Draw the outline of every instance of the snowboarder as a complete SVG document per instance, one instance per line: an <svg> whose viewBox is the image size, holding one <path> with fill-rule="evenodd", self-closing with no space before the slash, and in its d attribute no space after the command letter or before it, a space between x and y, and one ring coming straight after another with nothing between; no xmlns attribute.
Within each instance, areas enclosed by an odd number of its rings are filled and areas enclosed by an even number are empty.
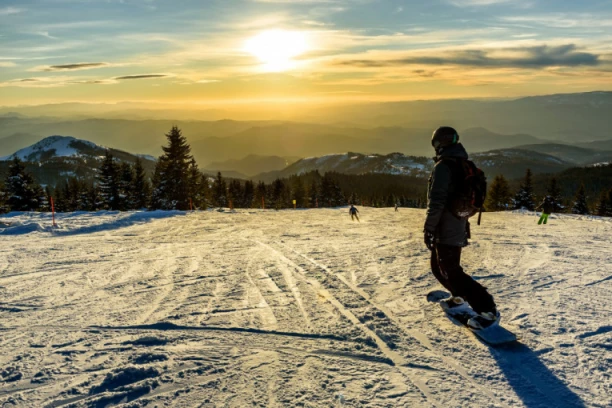
<svg viewBox="0 0 612 408"><path fill-rule="evenodd" d="M453 308L467 308L466 301L477 314L469 320L468 325L475 329L481 329L489 326L498 321L499 317L493 298L483 286L466 274L460 264L462 247L467 246L470 235L469 223L466 218L457 217L451 210L450 202L454 198L464 178L462 161L467 161L468 155L465 149L459 141L459 136L453 127L440 127L433 133L432 144L436 152L435 166L429 179L427 213L424 229L424 243L431 252L431 270L435 277L452 294L451 298L442 301L441 306L446 310Z"/></svg>
<svg viewBox="0 0 612 408"><path fill-rule="evenodd" d="M542 214L538 222L538 225L545 224L547 224L548 216L552 213L555 206L555 204L553 198L549 195L547 195L544 199L540 204L540 205L536 207L536 210L542 209Z"/></svg>
<svg viewBox="0 0 612 408"><path fill-rule="evenodd" d="M349 210L349 214L351 215L351 220L354 221L355 219L356 218L359 223L360 221L358 216L358 212L359 212L351 203L351 206Z"/></svg>

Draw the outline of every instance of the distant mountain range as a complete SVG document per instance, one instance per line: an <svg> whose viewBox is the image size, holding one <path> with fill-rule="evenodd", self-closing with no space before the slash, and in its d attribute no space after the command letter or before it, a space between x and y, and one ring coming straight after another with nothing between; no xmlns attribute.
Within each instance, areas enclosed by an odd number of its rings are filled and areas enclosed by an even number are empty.
<svg viewBox="0 0 612 408"><path fill-rule="evenodd" d="M388 154L367 154L350 152L341 154L330 154L310 157L298 160L290 157L254 155L247 155L243 159L214 162L202 169L203 173L214 175L220 170L225 177L270 182L277 178L283 178L316 170L323 173L332 171L347 174L357 174L378 173L404 175L426 179L435 163L429 157L405 154L396 152ZM612 161L612 152L560 144L528 144L515 148L494 149L483 152L470 152L470 158L492 179L495 175L502 174L508 179L521 178L528 167L536 174L555 174L567 169ZM53 184L70 176L91 179L95 176L107 149L92 142L65 136L50 136L28 147L0 159L0 177L8 165L7 161L16 156L37 165L29 167L41 184ZM487 146L503 145L511 139L502 135L497 135L480 128L466 131L467 135L461 139L467 144L479 144ZM134 163L137 157L141 158L146 170L151 174L154 168L156 159L152 156L136 155L116 149L109 150L120 161ZM532 137L525 135L515 135L514 142L533 141Z"/></svg>
<svg viewBox="0 0 612 408"><path fill-rule="evenodd" d="M13 158L17 157L24 161L36 164L28 166L28 171L32 172L38 182L44 185L54 185L58 182L72 176L84 179L92 179L96 177L98 169L108 150L120 162L134 164L139 157L147 173L152 174L155 164L155 158L145 155L136 155L119 150L100 146L88 141L66 136L50 136L30 146L19 150L11 155L0 158L0 175L4 174Z"/></svg>
<svg viewBox="0 0 612 408"><path fill-rule="evenodd" d="M210 173L215 173L219 171L224 173L231 172L244 175L245 176L240 178L247 178L261 173L282 170L292 163L296 162L299 158L295 157L263 156L251 154L239 160L233 159L220 162L214 162L207 165L203 170L204 171Z"/></svg>
<svg viewBox="0 0 612 408"><path fill-rule="evenodd" d="M355 174L378 173L406 175L425 178L429 176L434 164L432 159L424 157L407 156L400 153L394 153L386 155L367 155L356 153L347 153L302 159L280 171L270 172L258 175L252 178L269 182L277 178L282 178L317 170L322 173L331 171L348 174ZM574 163L552 155L523 149L501 149L473 154L469 157L487 174L490 179L499 174L503 174L506 178L518 178L523 176L528 167L536 174L543 173L555 173L577 165Z"/></svg>
<svg viewBox="0 0 612 408"><path fill-rule="evenodd" d="M612 92L593 92L589 93L541 96L509 100L450 100L374 103L354 105L293 108L293 116L279 111L286 107L250 107L251 114L228 113L228 117L242 117L250 120L220 120L216 121L153 119L172 116L172 110L148 109L144 106L128 105L139 111L138 118L150 116L145 119L87 118L82 116L107 115L110 111L121 113L121 107L71 104L21 108L13 107L0 109L0 156L10 154L39 140L48 134L70 134L82 139L128 151L136 151L158 156L165 141L164 134L174 125L179 126L191 145L193 154L202 168L213 169L221 162L244 159L247 155L290 157L320 156L351 151L380 154L398 152L413 156L431 155L429 140L433 129L442 124L451 125L458 129L465 147L472 153L536 144L574 144L586 148L612 150L612 136L609 131L609 113L612 109ZM245 169L238 173L250 175L254 169ZM28 117L23 114L56 115ZM210 117L199 115L194 110L192 117ZM183 118L188 113L176 111ZM80 112L76 117L69 112Z"/></svg>

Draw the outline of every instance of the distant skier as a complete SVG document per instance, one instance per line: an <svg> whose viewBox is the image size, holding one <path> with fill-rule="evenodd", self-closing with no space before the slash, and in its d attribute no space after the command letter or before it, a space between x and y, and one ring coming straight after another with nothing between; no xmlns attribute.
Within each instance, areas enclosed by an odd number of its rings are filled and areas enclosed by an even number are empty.
<svg viewBox="0 0 612 408"><path fill-rule="evenodd" d="M494 300L485 288L464 272L460 264L462 248L467 245L470 237L469 223L466 218L457 216L452 204L460 200L459 193L464 189L466 166L473 166L468 160L468 155L462 144L458 143L459 137L455 129L448 127L440 127L433 133L432 144L436 152L435 165L429 180L427 213L424 229L424 240L427 247L431 252L431 269L438 281L452 294L451 298L442 301L442 307L447 310L457 307L465 308L464 301L468 303L477 314L469 320L468 325L473 328L480 329L487 327L496 322L499 317Z"/></svg>
<svg viewBox="0 0 612 408"><path fill-rule="evenodd" d="M395 212L398 212L398 205L396 202L395 207Z"/></svg>
<svg viewBox="0 0 612 408"><path fill-rule="evenodd" d="M542 214L538 222L538 225L545 224L547 224L547 221L549 216L553 211L555 207L555 203L553 198L549 195L547 195L544 199L540 204L540 205L536 207L536 210L542 209Z"/></svg>
<svg viewBox="0 0 612 408"><path fill-rule="evenodd" d="M360 221L358 215L359 211L351 204L351 206L349 210L349 214L351 215L351 219L353 222L356 218L359 223Z"/></svg>

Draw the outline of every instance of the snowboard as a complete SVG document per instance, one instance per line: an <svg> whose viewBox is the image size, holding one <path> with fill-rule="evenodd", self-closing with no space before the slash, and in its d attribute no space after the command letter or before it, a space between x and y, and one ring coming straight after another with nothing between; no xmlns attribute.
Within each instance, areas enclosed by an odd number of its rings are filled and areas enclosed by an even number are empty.
<svg viewBox="0 0 612 408"><path fill-rule="evenodd" d="M499 324L499 323L483 329L474 329L468 326L467 323L470 318L476 314L472 309L465 309L453 312L452 310L448 311L441 307L441 308L450 319L460 324L469 330L480 339L487 344L493 346L498 346L517 341L517 336L513 333ZM427 296L427 300L434 303L438 303L443 299L450 297L448 292L439 290L430 292Z"/></svg>

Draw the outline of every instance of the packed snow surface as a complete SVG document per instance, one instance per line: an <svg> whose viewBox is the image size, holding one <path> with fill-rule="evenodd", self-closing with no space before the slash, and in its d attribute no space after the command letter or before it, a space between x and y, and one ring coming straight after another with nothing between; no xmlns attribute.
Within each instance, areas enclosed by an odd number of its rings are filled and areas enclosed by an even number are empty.
<svg viewBox="0 0 612 408"><path fill-rule="evenodd" d="M482 226L472 225L472 243L462 254L466 270L491 290L498 304L504 325L522 338L519 344L493 349L444 316L437 305L425 301L427 292L440 288L428 270L429 253L422 243L423 210L360 208L361 223L351 223L346 208L293 211L180 212L78 213L58 215L58 228L52 228L49 214L14 213L0 218L0 375L0 407L104 407L108 406L239 407L608 407L612 406L612 260L610 219L552 215L548 225L538 226L535 213L484 213Z"/></svg>

